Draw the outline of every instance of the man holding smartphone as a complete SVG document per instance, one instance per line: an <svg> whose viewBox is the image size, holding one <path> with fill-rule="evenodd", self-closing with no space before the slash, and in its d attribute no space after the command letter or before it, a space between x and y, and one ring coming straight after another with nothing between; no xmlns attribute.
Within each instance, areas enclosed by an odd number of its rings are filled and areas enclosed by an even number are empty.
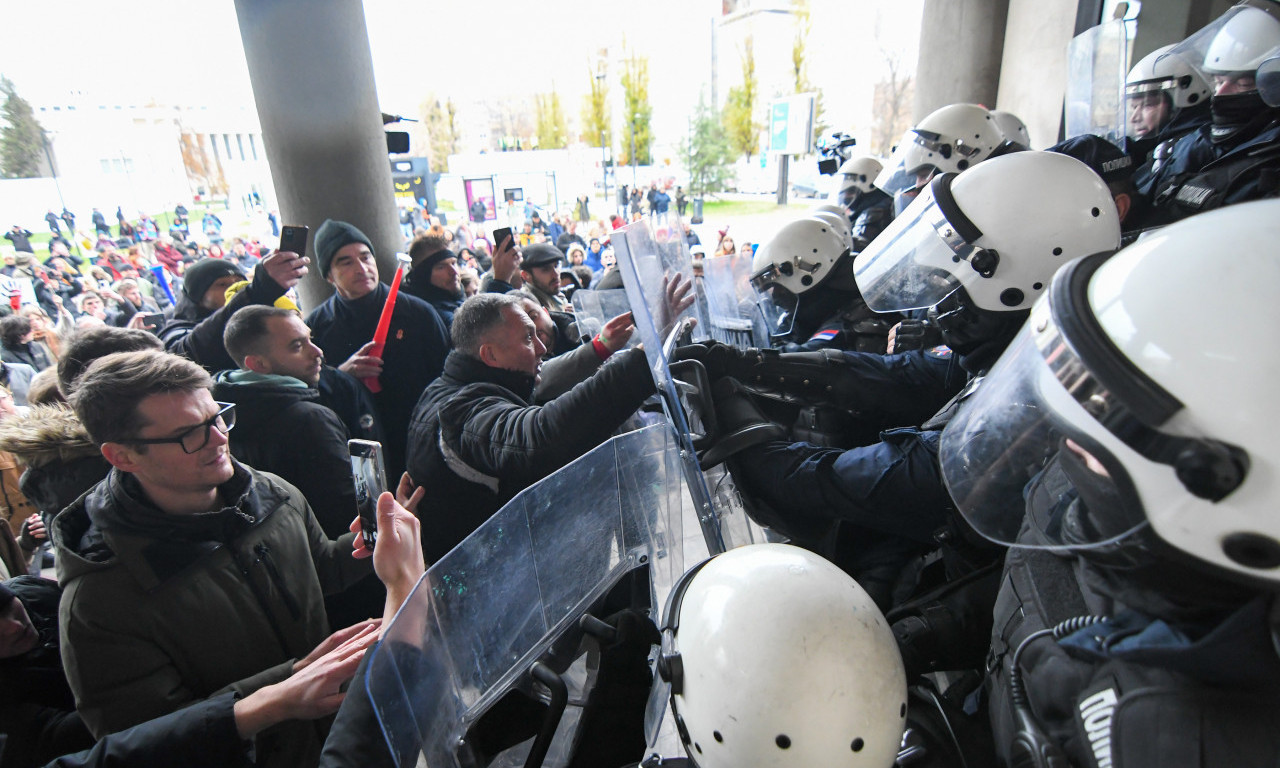
<svg viewBox="0 0 1280 768"><path fill-rule="evenodd" d="M58 579L65 589L59 611L64 666L82 718L97 738L228 690L245 695L290 677L368 627L362 623L330 635L321 600L322 591L339 591L370 572L368 564L351 559L351 534L333 542L326 537L300 492L278 478L236 463L229 455L227 434L235 424L235 406L214 402L207 373L189 361L157 350L110 355L93 362L78 379L69 401L112 469L107 478L57 516ZM258 735L258 765L315 765L322 736L310 723L284 723Z"/></svg>

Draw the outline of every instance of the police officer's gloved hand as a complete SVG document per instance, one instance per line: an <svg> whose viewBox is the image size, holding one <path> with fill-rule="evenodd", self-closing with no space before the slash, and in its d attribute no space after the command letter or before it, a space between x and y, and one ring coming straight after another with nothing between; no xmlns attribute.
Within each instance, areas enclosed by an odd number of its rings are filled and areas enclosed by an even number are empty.
<svg viewBox="0 0 1280 768"><path fill-rule="evenodd" d="M707 369L709 380L714 381L727 376L742 379L753 378L755 368L761 361L763 351L755 349L741 350L716 341L707 341L701 343L678 347L673 354L673 360L697 359Z"/></svg>
<svg viewBox="0 0 1280 768"><path fill-rule="evenodd" d="M942 333L935 324L925 319L909 319L904 320L890 331L888 354L896 354L912 350L927 349L937 346L943 343Z"/></svg>

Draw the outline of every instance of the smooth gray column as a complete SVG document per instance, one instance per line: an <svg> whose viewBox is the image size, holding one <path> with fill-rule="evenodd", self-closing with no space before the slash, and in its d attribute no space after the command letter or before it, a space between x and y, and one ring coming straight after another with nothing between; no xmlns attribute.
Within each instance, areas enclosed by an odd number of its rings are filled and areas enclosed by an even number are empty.
<svg viewBox="0 0 1280 768"><path fill-rule="evenodd" d="M940 107L960 102L981 104L995 109L1009 0L925 0L919 54L915 79L913 124Z"/></svg>
<svg viewBox="0 0 1280 768"><path fill-rule="evenodd" d="M346 220L363 230L374 245L383 279L389 282L395 270L395 252L403 248L374 78L368 35L361 0L235 0L235 5L267 156L283 223L308 225L313 235L325 218ZM312 270L298 288L304 313L325 300L332 291L313 262Z"/></svg>

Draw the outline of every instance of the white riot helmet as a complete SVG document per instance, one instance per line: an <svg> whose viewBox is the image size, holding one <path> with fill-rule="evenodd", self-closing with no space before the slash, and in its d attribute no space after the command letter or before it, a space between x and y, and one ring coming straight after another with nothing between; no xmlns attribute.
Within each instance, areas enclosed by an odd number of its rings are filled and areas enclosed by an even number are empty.
<svg viewBox="0 0 1280 768"><path fill-rule="evenodd" d="M1168 96L1172 109L1179 109L1203 103L1212 97L1212 88L1201 72L1178 54L1169 55L1175 45L1169 45L1157 49L1140 60L1129 72L1126 82L1126 95L1130 97L1151 93L1160 93Z"/></svg>
<svg viewBox="0 0 1280 768"><path fill-rule="evenodd" d="M1010 112L1001 110L995 110L990 113L1001 131L1005 141L1013 142L1027 149L1031 148L1031 142L1028 129L1023 121L1016 115Z"/></svg>
<svg viewBox="0 0 1280 768"><path fill-rule="evenodd" d="M833 228L841 238L844 248L848 249L852 247L852 229L848 215L824 210L818 210L810 213L808 217L824 222Z"/></svg>
<svg viewBox="0 0 1280 768"><path fill-rule="evenodd" d="M1207 75L1220 75L1252 73L1280 43L1280 4L1272 0L1244 0L1231 8L1217 19L1173 47L1167 56L1177 56L1199 68Z"/></svg>
<svg viewBox="0 0 1280 768"><path fill-rule="evenodd" d="M1176 223L1108 258L1091 257L1072 264L1056 276L1050 293L1038 302L1021 334L942 435L941 467L953 500L976 530L997 542L1074 550L1103 562L1153 551L1152 536L1220 573L1251 583L1280 584L1280 443L1275 434L1275 382L1280 379L1280 356L1271 337L1280 320L1273 287L1280 283L1280 262L1265 244L1280 241L1280 201L1259 201L1227 207ZM1169 568L1152 571L1157 590L1167 584ZM1026 499L1049 498L1042 504L1023 503Z"/></svg>
<svg viewBox="0 0 1280 768"><path fill-rule="evenodd" d="M761 293L774 286L779 286L794 294L799 295L819 285L833 272L833 268L840 258L849 252L848 225L846 218L842 232L840 226L819 218L803 218L784 225L772 238L757 249L752 264L752 283Z"/></svg>
<svg viewBox="0 0 1280 768"><path fill-rule="evenodd" d="M735 548L692 569L674 588L664 618L660 672L672 685L672 708L690 759L700 768L758 768L792 766L859 766L889 768L895 760L905 726L906 688L903 662L887 622L865 591L839 568L811 552L784 544L759 544Z"/></svg>
<svg viewBox="0 0 1280 768"><path fill-rule="evenodd" d="M1128 113L1126 117L1127 135L1137 139L1154 138L1182 109L1208 103L1212 96L1213 89L1198 68L1179 55L1169 53L1176 46L1170 45L1155 50L1137 63L1129 72L1126 83L1126 101Z"/></svg>
<svg viewBox="0 0 1280 768"><path fill-rule="evenodd" d="M1004 135L988 110L976 104L953 104L938 109L926 117L908 132L907 138L894 154L902 153L901 170L910 176L927 167L935 168L940 173L965 171L988 157L1004 142ZM880 175L894 175L899 171L892 160ZM876 186L882 189L892 185L889 178L877 179Z"/></svg>
<svg viewBox="0 0 1280 768"><path fill-rule="evenodd" d="M883 169L881 162L873 157L862 156L849 159L841 165L837 172L841 179L838 187L832 194L832 201L848 207L857 200L860 195L871 192L874 188L874 182Z"/></svg>
<svg viewBox="0 0 1280 768"><path fill-rule="evenodd" d="M998 157L966 173L937 175L903 213L858 255L853 266L858 287L870 308L880 313L932 307L963 286L973 307L998 312L1028 309L1045 290L1054 272L1068 261L1083 255L1114 250L1120 246L1120 224L1117 210L1106 183L1084 163L1059 153L1027 151Z"/></svg>

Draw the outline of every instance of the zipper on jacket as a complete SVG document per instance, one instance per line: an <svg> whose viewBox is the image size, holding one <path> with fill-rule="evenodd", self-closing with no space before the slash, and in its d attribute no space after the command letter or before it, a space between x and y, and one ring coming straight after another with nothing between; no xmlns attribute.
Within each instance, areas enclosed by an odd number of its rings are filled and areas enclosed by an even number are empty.
<svg viewBox="0 0 1280 768"><path fill-rule="evenodd" d="M259 587L253 578L249 569L242 562L234 547L228 546L227 549L233 561L244 577L260 606L277 639L283 654L287 657L291 655L291 647L276 620L275 612L271 610Z"/></svg>
<svg viewBox="0 0 1280 768"><path fill-rule="evenodd" d="M280 592L288 610L295 621L300 620L302 615L301 608L296 599L289 590L275 563L268 545L264 542L260 542L255 545L254 550L258 557L259 561L263 563L276 587Z"/></svg>

